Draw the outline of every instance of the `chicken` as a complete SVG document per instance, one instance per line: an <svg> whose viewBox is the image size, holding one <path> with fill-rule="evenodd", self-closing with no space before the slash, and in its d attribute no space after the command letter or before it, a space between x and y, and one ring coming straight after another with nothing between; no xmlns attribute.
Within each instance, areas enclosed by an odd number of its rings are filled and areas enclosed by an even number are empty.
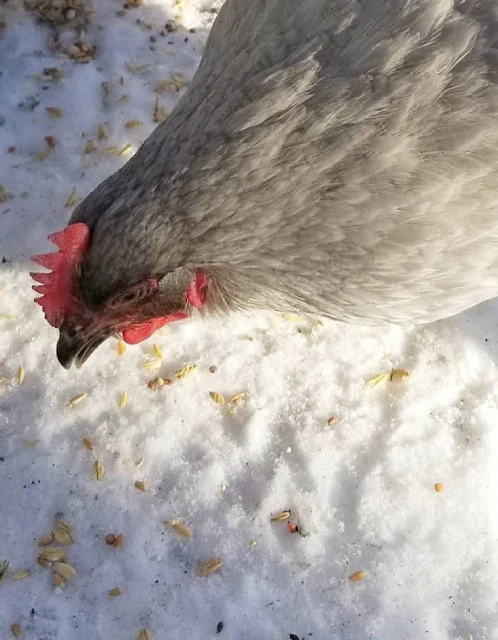
<svg viewBox="0 0 498 640"><path fill-rule="evenodd" d="M61 251L34 258L53 272L33 274L47 320L60 331L56 354L63 367L80 366L106 338L120 332L128 343L140 342L167 322L188 317L197 309L201 314L224 313L243 308L261 308L318 315L341 321L374 324L431 322L455 314L498 294L498 4L491 0L226 0L209 36L203 57L189 89L166 121L157 128L128 163L89 194L74 211L67 228L51 237Z"/></svg>

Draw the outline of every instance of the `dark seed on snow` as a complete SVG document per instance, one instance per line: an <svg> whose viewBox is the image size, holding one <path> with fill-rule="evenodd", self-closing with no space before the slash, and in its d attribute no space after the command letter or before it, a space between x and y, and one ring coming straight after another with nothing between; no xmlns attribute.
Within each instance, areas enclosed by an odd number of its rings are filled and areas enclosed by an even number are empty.
<svg viewBox="0 0 498 640"><path fill-rule="evenodd" d="M223 621L219 621L217 625L217 634L221 633L221 632L223 629L224 625Z"/></svg>

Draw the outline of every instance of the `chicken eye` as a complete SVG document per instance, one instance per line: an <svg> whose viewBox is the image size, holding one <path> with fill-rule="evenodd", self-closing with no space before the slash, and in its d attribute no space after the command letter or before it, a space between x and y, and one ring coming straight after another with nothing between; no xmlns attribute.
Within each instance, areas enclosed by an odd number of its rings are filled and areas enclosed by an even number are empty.
<svg viewBox="0 0 498 640"><path fill-rule="evenodd" d="M117 298L116 303L121 304L129 304L137 302L148 295L149 289L146 284L143 284L126 291Z"/></svg>

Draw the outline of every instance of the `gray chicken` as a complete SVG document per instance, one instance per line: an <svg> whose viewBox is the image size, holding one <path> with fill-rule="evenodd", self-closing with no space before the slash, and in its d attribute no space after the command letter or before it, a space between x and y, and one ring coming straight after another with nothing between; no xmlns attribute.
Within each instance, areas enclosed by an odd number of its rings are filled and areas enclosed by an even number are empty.
<svg viewBox="0 0 498 640"><path fill-rule="evenodd" d="M61 251L34 258L53 272L33 274L47 320L60 331L56 354L63 367L81 366L100 343L119 332L129 344L145 339L166 322L190 316L194 308L205 313L247 308L293 310L343 321L367 323L428 323L457 313L498 294L498 1L486 0L227 0L214 24L199 67L189 89L168 119L159 126L123 168L106 180L77 207L66 229L50 237Z"/></svg>

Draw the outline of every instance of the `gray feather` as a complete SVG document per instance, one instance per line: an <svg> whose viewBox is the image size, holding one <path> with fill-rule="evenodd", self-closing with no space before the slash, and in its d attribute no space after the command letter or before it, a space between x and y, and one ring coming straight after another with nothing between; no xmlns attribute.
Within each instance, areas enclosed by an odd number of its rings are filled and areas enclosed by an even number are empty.
<svg viewBox="0 0 498 640"><path fill-rule="evenodd" d="M158 127L129 162L94 191L76 210L71 221L84 221L93 228L92 245L82 270L82 296L96 304L129 284L151 276L161 277L177 269L204 267L211 281L209 304L214 309L253 307L296 310L354 322L428 322L452 315L498 294L498 75L498 3L494 0L312 0L226 0L211 32L203 58L190 87L169 118Z"/></svg>

